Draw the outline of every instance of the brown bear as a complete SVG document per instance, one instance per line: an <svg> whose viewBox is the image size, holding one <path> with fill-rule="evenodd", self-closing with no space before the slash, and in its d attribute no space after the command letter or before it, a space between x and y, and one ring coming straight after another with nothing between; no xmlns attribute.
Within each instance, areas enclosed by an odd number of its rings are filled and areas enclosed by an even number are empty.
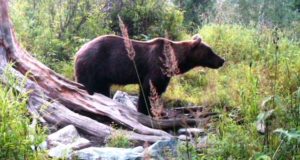
<svg viewBox="0 0 300 160"><path fill-rule="evenodd" d="M149 98L150 94L150 87L149 83L150 79L157 92L160 96L166 89L171 78L165 74L162 70L164 64L162 60L164 49L164 45L167 41L173 50L175 55L180 73L184 73L195 67L200 66L216 69L222 66L224 62L224 59L215 54L207 44L203 43L199 35L195 35L191 41L180 41L176 42L165 38L158 38L148 41L143 41L131 40L134 49L136 53L134 59L141 83L138 105L138 111L147 115L149 114L146 106L150 106ZM124 45L124 40L122 37L111 35L101 36L85 44L76 54L75 67L76 81L83 84L89 94L96 92L110 97L110 88L112 84L124 85L129 84L138 84L139 82L137 75L136 70L132 61L127 55L127 51ZM145 97L141 94L143 89Z"/></svg>

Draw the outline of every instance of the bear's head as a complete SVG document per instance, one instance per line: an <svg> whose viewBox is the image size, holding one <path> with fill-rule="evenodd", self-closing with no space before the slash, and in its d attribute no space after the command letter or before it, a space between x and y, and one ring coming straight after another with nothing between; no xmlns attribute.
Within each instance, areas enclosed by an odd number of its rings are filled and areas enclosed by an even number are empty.
<svg viewBox="0 0 300 160"><path fill-rule="evenodd" d="M189 61L190 61L197 66L201 66L211 68L216 69L220 67L224 64L225 60L213 52L213 51L210 46L203 42L201 37L198 34L193 36L192 44L191 46L191 50L189 54Z"/></svg>

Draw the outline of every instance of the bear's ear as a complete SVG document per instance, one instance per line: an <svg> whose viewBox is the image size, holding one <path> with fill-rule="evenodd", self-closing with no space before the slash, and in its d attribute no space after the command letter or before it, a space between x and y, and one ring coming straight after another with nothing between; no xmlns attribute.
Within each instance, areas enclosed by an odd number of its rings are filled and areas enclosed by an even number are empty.
<svg viewBox="0 0 300 160"><path fill-rule="evenodd" d="M192 38L194 42L193 41L193 46L196 46L201 43L202 39L200 35L198 34L197 34L192 37Z"/></svg>

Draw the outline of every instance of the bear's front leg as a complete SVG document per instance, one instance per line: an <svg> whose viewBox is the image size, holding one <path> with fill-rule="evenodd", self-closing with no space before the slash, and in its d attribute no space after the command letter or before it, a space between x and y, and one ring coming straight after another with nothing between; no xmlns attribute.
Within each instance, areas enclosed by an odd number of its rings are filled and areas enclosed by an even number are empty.
<svg viewBox="0 0 300 160"><path fill-rule="evenodd" d="M100 93L108 97L110 97L110 86L112 85L104 83L99 83L101 84L97 85L96 92Z"/></svg>
<svg viewBox="0 0 300 160"><path fill-rule="evenodd" d="M169 77L163 76L160 77L158 76L150 78L143 79L142 88L140 85L140 90L138 104L138 110L139 112L144 114L147 115L151 114L152 115L151 111L150 96L150 81L151 81L159 97L160 96L161 96L163 92L165 92L166 89L169 83L170 79Z"/></svg>
<svg viewBox="0 0 300 160"><path fill-rule="evenodd" d="M139 87L140 89L138 103L138 109L137 107L138 112L142 113L146 115L152 114L151 113L151 108L149 98L150 94L150 90L149 79L143 81L142 86Z"/></svg>

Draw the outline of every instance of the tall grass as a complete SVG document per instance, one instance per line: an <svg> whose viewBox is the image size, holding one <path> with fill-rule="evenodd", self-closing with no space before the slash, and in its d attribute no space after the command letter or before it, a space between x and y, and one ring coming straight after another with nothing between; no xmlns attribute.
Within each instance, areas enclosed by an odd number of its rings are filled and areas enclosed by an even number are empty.
<svg viewBox="0 0 300 160"><path fill-rule="evenodd" d="M150 79L149 85L150 83L150 97L149 97L151 108L151 112L154 117L158 119L162 118L164 111L164 106L160 96L158 95L157 90L153 84L151 80Z"/></svg>
<svg viewBox="0 0 300 160"><path fill-rule="evenodd" d="M133 144L125 135L124 131L122 130L116 130L109 138L107 142L106 146L110 147L127 148L132 147L133 145Z"/></svg>
<svg viewBox="0 0 300 160"><path fill-rule="evenodd" d="M21 85L19 81L18 83L9 73L5 73L9 79L9 84L6 86L0 84L0 159L17 159L15 160L24 159L48 159L43 152L39 151L38 146L40 144L45 140L45 136L41 127L37 126L30 127L31 120L30 116L27 110L28 94L20 94L13 89L12 85Z"/></svg>
<svg viewBox="0 0 300 160"><path fill-rule="evenodd" d="M219 54L225 57L227 61L225 66L219 70L212 70L201 68L192 71L182 77L178 77L172 81L170 86L165 96L171 99L185 99L190 103L203 104L221 114L219 119L214 124L215 131L210 136L209 143L213 146L204 152L204 157L208 159L213 159L218 157L222 159L254 159L261 156L278 158L295 159L299 158L300 151L299 148L300 142L295 138L289 141L283 135L274 132L276 129L281 128L288 133L298 134L300 129L299 124L299 110L300 104L297 95L300 85L300 42L287 38L284 32L270 28L264 27L258 29L245 27L240 25L221 25L211 24L203 27L199 31L207 43ZM275 110L267 121L268 132L263 135L259 134L256 129L256 123L258 115L272 109ZM269 97L273 97L269 103L261 105L264 100Z"/></svg>
<svg viewBox="0 0 300 160"><path fill-rule="evenodd" d="M171 43L168 39L168 35L167 32L166 32L163 49L163 56L161 57L159 57L163 65L161 69L163 74L167 76L168 77L172 77L180 73L180 68L179 70L177 58L175 54L174 49L172 47Z"/></svg>

